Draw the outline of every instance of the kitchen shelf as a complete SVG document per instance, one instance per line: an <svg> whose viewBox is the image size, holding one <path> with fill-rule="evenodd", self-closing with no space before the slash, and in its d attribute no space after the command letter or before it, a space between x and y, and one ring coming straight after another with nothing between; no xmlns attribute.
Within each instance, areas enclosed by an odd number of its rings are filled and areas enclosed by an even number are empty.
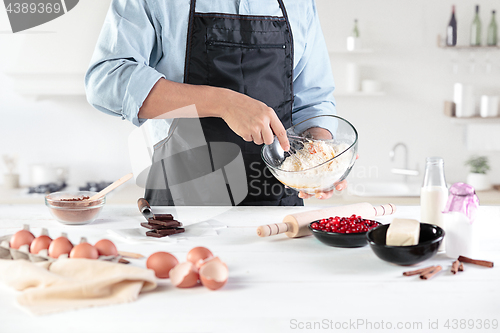
<svg viewBox="0 0 500 333"><path fill-rule="evenodd" d="M374 93L363 92L359 91L361 92L334 92L334 96L337 97L337 96L342 97L381 97L386 95L386 92L380 91L382 92L372 92Z"/></svg>
<svg viewBox="0 0 500 333"><path fill-rule="evenodd" d="M451 50L470 51L499 51L500 47L498 46L470 46L459 45L455 46L439 46L440 48L445 49Z"/></svg>
<svg viewBox="0 0 500 333"><path fill-rule="evenodd" d="M374 53L373 49L358 49L356 50L349 51L347 50L338 50L330 51L329 53L330 55L343 54L369 54Z"/></svg>
<svg viewBox="0 0 500 333"><path fill-rule="evenodd" d="M453 117L449 117L454 124L466 125L473 124L500 124L500 117Z"/></svg>

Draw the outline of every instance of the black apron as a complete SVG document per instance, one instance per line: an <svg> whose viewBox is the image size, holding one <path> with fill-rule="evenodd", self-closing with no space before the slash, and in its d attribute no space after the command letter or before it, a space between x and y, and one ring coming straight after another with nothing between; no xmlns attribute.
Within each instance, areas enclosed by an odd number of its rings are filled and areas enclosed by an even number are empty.
<svg viewBox="0 0 500 333"><path fill-rule="evenodd" d="M298 198L296 191L285 187L271 175L261 157L262 145L246 142L231 130L221 118L207 117L198 119L178 118L173 121L167 138L155 146L152 165L147 181L145 198L153 205L250 205L254 206L293 205L303 205L302 199ZM195 11L196 1L191 0L184 77L184 83L227 88L247 95L264 103L275 111L285 128L292 126L293 85L293 38L286 11L282 0L277 0L283 16L256 16L215 13L199 13ZM241 177L236 170L240 163L245 175ZM202 132L203 139L192 133Z"/></svg>

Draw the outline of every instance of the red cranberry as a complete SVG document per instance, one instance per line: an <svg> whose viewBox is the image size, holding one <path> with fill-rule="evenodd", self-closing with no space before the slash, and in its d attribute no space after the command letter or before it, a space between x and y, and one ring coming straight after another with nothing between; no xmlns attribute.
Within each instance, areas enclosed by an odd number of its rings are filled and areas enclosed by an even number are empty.
<svg viewBox="0 0 500 333"><path fill-rule="evenodd" d="M311 227L316 230L320 230L328 232L341 233L362 233L374 228L378 226L380 223L376 221L372 220L366 220L359 216L354 214L349 217L339 217L339 216L322 219L318 221L311 224Z"/></svg>

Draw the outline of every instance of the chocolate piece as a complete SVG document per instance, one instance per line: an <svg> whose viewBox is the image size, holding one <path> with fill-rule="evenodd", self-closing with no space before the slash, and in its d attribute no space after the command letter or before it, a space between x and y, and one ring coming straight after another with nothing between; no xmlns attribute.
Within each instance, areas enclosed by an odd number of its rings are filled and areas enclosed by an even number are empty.
<svg viewBox="0 0 500 333"><path fill-rule="evenodd" d="M182 223L175 221L177 222L173 222L172 225L164 226L164 225L145 223L141 223L141 227L142 226L148 229L159 230L166 229L170 229L182 226Z"/></svg>
<svg viewBox="0 0 500 333"><path fill-rule="evenodd" d="M175 229L170 229L156 230L146 231L146 235L148 236L155 237L164 237L169 235L178 234L187 230L183 228L173 228Z"/></svg>
<svg viewBox="0 0 500 333"><path fill-rule="evenodd" d="M163 235L170 235L184 232L186 230L183 228L176 228L174 229L169 229L155 230L156 233Z"/></svg>
<svg viewBox="0 0 500 333"><path fill-rule="evenodd" d="M154 230L158 229L162 229L166 228L166 227L159 225L152 224L146 223L141 223L141 226L146 228L148 229L152 229Z"/></svg>
<svg viewBox="0 0 500 333"><path fill-rule="evenodd" d="M157 224L145 223L141 223L141 226L148 229L156 230L173 229L178 227L182 227L182 223L178 222L175 222L170 225L166 226Z"/></svg>
<svg viewBox="0 0 500 333"><path fill-rule="evenodd" d="M151 219L148 219L148 223L151 224L158 225L166 227L173 227L182 225L176 220L164 221L153 219L149 218Z"/></svg>
<svg viewBox="0 0 500 333"><path fill-rule="evenodd" d="M153 214L155 220L166 221L174 220L173 215L171 214Z"/></svg>
<svg viewBox="0 0 500 333"><path fill-rule="evenodd" d="M153 231L147 231L146 234L147 236L159 238L168 236L166 235L161 235Z"/></svg>
<svg viewBox="0 0 500 333"><path fill-rule="evenodd" d="M154 237L158 238L163 237L170 235L184 232L186 230L183 228L174 228L176 229L171 229L157 230L147 231L146 234L148 236Z"/></svg>

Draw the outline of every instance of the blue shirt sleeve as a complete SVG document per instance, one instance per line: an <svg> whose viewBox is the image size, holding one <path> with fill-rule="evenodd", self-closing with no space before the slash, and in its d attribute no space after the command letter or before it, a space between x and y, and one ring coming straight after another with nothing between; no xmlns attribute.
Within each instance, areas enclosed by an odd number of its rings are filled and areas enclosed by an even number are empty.
<svg viewBox="0 0 500 333"><path fill-rule="evenodd" d="M139 109L152 88L159 79L165 76L153 68L155 63L161 56L161 50L156 32L158 26L150 9L144 0L114 0L108 12L92 58L91 63L85 77L85 84L88 102L99 110L112 115L119 116L130 121L138 127L147 120L138 118Z"/></svg>
<svg viewBox="0 0 500 333"><path fill-rule="evenodd" d="M335 101L333 96L334 86L333 76L328 52L322 31L318 15L314 1L312 1L312 10L306 36L305 49L294 70L294 91L295 97L292 114L292 123L296 124L314 116L325 115L332 115L336 114ZM319 127L329 128L330 126L326 124L322 125L318 124Z"/></svg>

